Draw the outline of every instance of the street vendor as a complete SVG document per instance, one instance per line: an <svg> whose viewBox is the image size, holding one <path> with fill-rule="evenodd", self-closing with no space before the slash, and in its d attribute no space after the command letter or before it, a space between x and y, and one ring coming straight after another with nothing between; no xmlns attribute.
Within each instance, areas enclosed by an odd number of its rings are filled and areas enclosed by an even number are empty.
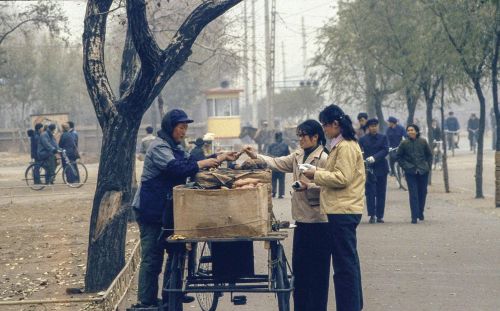
<svg viewBox="0 0 500 311"><path fill-rule="evenodd" d="M299 125L296 131L301 148L289 155L274 158L256 153L252 147L245 147L244 151L252 158L259 158L265 161L272 170L285 173L293 173L294 189L292 193L292 216L297 226L294 231L292 268L295 277L294 302L294 311L306 311L310 310L321 311L327 311L330 265L330 249L329 244L325 242L325 238L328 234L328 217L320 213L319 198L320 188L302 174L299 166L305 163L317 167L324 167L328 156L324 149L326 139L321 124L314 120L307 120Z"/></svg>
<svg viewBox="0 0 500 311"><path fill-rule="evenodd" d="M163 235L162 226L165 230L167 236L173 233L173 188L178 185L185 184L188 177L194 177L199 170L206 168L215 168L223 161L227 160L234 161L236 157L234 153L223 153L211 156L207 159L197 161L182 147L181 143L185 138L189 123L193 122L182 109L172 109L162 119L161 128L157 137L152 141L145 156L140 188L137 192L133 204L140 230L141 248L141 261L138 285L138 302L134 307L150 307L158 305L158 278L162 268L165 250L169 251L164 239L159 237ZM168 281L169 277L166 270L164 278L164 285ZM164 296L163 303L167 302Z"/></svg>

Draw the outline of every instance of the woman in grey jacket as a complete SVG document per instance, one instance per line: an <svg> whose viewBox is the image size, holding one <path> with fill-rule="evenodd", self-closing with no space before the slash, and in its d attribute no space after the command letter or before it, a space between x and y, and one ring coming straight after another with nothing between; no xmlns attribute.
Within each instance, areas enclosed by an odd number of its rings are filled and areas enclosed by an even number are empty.
<svg viewBox="0 0 500 311"><path fill-rule="evenodd" d="M293 181L298 183L299 187L294 187L292 194L292 216L297 226L294 231L292 268L295 276L294 311L326 311L327 309L330 268L330 253L328 244L324 241L328 233L328 218L320 212L319 199L319 188L300 172L299 165L304 163L318 167L324 167L328 155L324 151L325 137L320 123L314 120L308 120L297 126L297 135L300 139L300 148L289 155L275 158L258 154L250 147L245 148L246 153L252 158L259 158L265 160L269 167L275 171L286 173L293 173Z"/></svg>

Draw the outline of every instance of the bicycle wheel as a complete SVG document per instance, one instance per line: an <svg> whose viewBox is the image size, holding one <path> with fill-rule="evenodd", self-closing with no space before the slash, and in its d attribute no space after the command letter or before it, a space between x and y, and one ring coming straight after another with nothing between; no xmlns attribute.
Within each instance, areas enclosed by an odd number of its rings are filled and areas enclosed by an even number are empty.
<svg viewBox="0 0 500 311"><path fill-rule="evenodd" d="M210 244L206 242L202 243L198 243L196 251L196 267L194 272L196 277L206 277L213 280L212 260L210 248ZM215 311L217 307L219 298L220 298L220 293L208 292L203 292L201 293L196 293L196 297L201 309L204 311ZM201 284L201 286L206 287L213 285L214 284Z"/></svg>
<svg viewBox="0 0 500 311"><path fill-rule="evenodd" d="M290 283L288 279L286 258L284 254L282 245L276 242L273 248L272 273L273 284L273 289L280 290L286 290L290 288ZM283 291L281 292L277 292L276 295L278 302L278 311L290 311L290 291Z"/></svg>
<svg viewBox="0 0 500 311"><path fill-rule="evenodd" d="M63 182L70 187L74 188L78 188L83 186L86 182L88 177L88 172L84 164L79 162L73 162L64 166L62 177L63 177Z"/></svg>
<svg viewBox="0 0 500 311"><path fill-rule="evenodd" d="M25 172L25 179L27 186L28 186L32 189L37 191L42 189L45 188L46 184L47 171L44 166L38 163L34 163L30 165L29 165Z"/></svg>
<svg viewBox="0 0 500 311"><path fill-rule="evenodd" d="M182 287L183 278L184 274L184 267L185 263L184 260L184 256L186 255L184 251L176 251L172 253L172 257L170 279L168 283L168 288L174 290L180 290ZM168 292L168 311L182 311L183 309L182 302L183 292Z"/></svg>

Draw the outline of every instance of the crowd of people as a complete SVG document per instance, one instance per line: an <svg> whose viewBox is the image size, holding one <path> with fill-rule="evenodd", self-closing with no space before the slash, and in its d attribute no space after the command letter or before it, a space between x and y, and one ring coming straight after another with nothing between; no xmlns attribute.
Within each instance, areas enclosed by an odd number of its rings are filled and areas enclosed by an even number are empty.
<svg viewBox="0 0 500 311"><path fill-rule="evenodd" d="M43 123L36 123L33 129L28 130L27 134L30 139L31 155L31 161L40 164L34 168L33 176L35 184L54 184L54 177L57 164L57 154L64 150L70 163L66 163L66 159L62 156L61 160L63 166L68 165L74 165L74 162L81 157L78 151L78 134L75 129L75 124L71 120L62 124L60 129L62 132L58 140L56 138L57 127L55 123L41 124ZM79 177L76 170L67 170L65 178L69 182L75 182ZM42 167L45 171L45 180L42 180L40 173Z"/></svg>
<svg viewBox="0 0 500 311"><path fill-rule="evenodd" d="M158 136L152 136L152 128L146 129L148 135L141 141L140 153L145 163L140 185L133 203L139 225L142 248L142 262L139 276L138 307L144 307L165 303L168 297L158 300L158 280L165 254L172 250L158 239L164 228L173 228L173 187L184 183L201 169L218 167L223 161L235 161L243 152L250 158L263 160L272 170L272 197L284 198L284 175L289 172L294 180L291 201L292 217L297 225L294 230L292 267L295 277L294 310L327 310L329 280L332 263L337 310L363 310L363 302L360 262L357 251L356 230L366 206L370 224L384 223L388 175L395 175L395 162L403 169L408 187L410 220L412 225L425 220L425 208L429 175L433 162L433 146L444 138L437 121L433 120L430 130L432 142L425 140L417 124L400 125L398 119L392 116L387 119L388 127L384 133L380 132L379 120L368 117L367 113L358 113L358 125L355 129L350 117L339 106L331 105L322 110L317 120L306 120L297 126L296 132L300 147L293 151L283 141L282 132L275 133L274 141L245 147L239 153L233 152L207 154L205 139L199 138L192 142L194 148L188 153L182 145L189 123L193 122L183 110L174 109L165 115ZM456 118L451 111L445 125L445 133L456 132L461 128ZM468 123L468 131L473 132L478 128L474 113ZM169 270L165 269L164 284L169 280Z"/></svg>

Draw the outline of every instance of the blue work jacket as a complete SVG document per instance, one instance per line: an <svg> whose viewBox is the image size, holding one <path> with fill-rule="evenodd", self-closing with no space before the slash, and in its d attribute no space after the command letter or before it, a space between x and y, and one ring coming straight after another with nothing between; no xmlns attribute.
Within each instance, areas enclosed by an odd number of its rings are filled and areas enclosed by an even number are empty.
<svg viewBox="0 0 500 311"><path fill-rule="evenodd" d="M364 159L365 159L371 156L375 157L375 163L371 164L373 171L376 176L380 176L387 175L389 171L388 163L387 162L386 157L388 153L388 141L386 136L378 133L374 135L368 134L360 138L359 143L363 151L363 155Z"/></svg>

